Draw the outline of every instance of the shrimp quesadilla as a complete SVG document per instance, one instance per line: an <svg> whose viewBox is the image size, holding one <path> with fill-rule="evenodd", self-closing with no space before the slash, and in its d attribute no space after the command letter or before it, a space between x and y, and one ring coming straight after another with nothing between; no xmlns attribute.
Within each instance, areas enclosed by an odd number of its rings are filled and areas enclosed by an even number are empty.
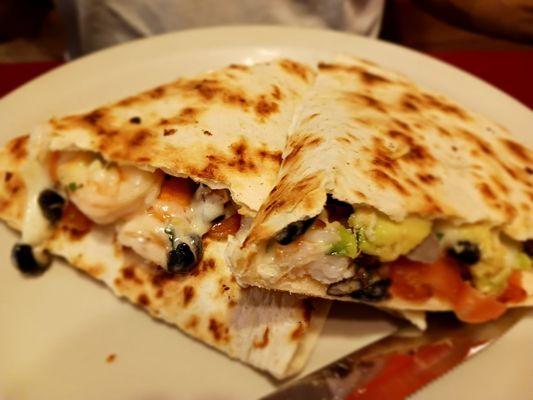
<svg viewBox="0 0 533 400"><path fill-rule="evenodd" d="M346 57L330 63L320 63L318 77L289 138L277 184L260 210L246 239L233 252L232 269L238 281L244 284L339 300L358 301L401 310L453 310L463 321L480 322L497 318L510 306L533 304L533 177L533 156L531 150L511 137L505 129L441 96L421 88L402 76L365 61Z"/></svg>
<svg viewBox="0 0 533 400"><path fill-rule="evenodd" d="M0 154L1 187L0 194L0 217L22 233L22 242L13 248L13 258L23 272L37 273L46 267L48 252L66 259L69 263L108 285L114 293L144 308L152 315L175 325L188 334L236 358L281 378L299 371L307 359L324 321L330 302L308 300L295 295L255 288L241 289L232 276L224 256L228 240L242 234L275 182L287 133L296 107L316 76L310 68L286 59L250 67L237 65L191 78L185 78L84 114L54 119L25 136L12 140Z"/></svg>

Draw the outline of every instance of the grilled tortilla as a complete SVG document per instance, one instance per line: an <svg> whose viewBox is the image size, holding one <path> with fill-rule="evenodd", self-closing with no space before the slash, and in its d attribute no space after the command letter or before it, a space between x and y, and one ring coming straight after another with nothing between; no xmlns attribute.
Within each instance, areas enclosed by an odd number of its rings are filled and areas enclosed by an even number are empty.
<svg viewBox="0 0 533 400"><path fill-rule="evenodd" d="M146 309L152 315L175 325L192 336L234 357L281 378L295 373L303 367L321 328L329 305L295 296L253 288L243 290L236 283L223 256L229 239L243 233L250 218L273 185L281 159L281 153L296 105L314 78L314 72L302 65L283 60L251 67L233 66L223 70L177 81L84 114L55 119L33 131L30 137L19 137L9 143L0 158L3 175L0 202L0 217L22 233L23 244L15 247L14 256L23 270L30 257L38 264L39 256L48 251L65 259L75 267L104 282L117 294Z"/></svg>
<svg viewBox="0 0 533 400"><path fill-rule="evenodd" d="M464 321L479 322L498 317L509 306L533 304L532 254L533 220L531 208L533 197L533 159L531 150L516 140L502 127L438 94L422 89L404 77L362 60L343 58L332 63L319 63L319 75L290 137L278 181L253 223L250 234L233 253L233 271L239 283L340 300L357 300L395 309L442 310L453 309Z"/></svg>

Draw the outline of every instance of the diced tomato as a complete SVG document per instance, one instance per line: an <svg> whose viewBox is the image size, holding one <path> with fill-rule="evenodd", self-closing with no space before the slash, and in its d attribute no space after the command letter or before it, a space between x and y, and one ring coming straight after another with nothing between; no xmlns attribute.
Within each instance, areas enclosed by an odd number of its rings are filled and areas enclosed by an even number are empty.
<svg viewBox="0 0 533 400"><path fill-rule="evenodd" d="M522 276L521 271L517 270L513 270L509 277L507 286L503 293L498 297L498 300L504 303L517 303L522 301L527 298L527 292L523 289L521 284Z"/></svg>
<svg viewBox="0 0 533 400"><path fill-rule="evenodd" d="M463 321L471 323L481 323L499 318L506 310L506 306L493 297L485 295L470 285L465 283L461 289L457 297L453 303L455 312L458 318Z"/></svg>
<svg viewBox="0 0 533 400"><path fill-rule="evenodd" d="M94 223L80 211L73 203L69 201L63 210L62 217L60 222L61 226L65 227L74 232L81 234L88 232Z"/></svg>
<svg viewBox="0 0 533 400"><path fill-rule="evenodd" d="M312 225L310 229L312 230L317 229L321 229L325 227L327 227L326 226L325 222L317 218Z"/></svg>
<svg viewBox="0 0 533 400"><path fill-rule="evenodd" d="M433 296L449 302L456 313L457 317L463 321L473 323L483 322L498 318L505 312L506 306L496 298L485 295L462 280L460 268L454 260L449 258L443 258L432 264L426 264L412 261L403 258L396 261L390 265L391 287L391 293L399 298L411 301L420 302L427 300ZM517 296L516 277L510 290L509 297Z"/></svg>
<svg viewBox="0 0 533 400"><path fill-rule="evenodd" d="M57 183L59 180L57 173L57 169L59 157L60 157L60 152L56 151L55 152L51 152L49 155L49 160L48 169L49 175L52 181L52 182Z"/></svg>
<svg viewBox="0 0 533 400"><path fill-rule="evenodd" d="M427 300L433 296L433 290L425 281L424 277L427 275L426 270L428 265L412 262L404 260L408 262L398 262L390 267L390 274L392 283L390 291L396 297L407 300L417 302L422 302Z"/></svg>
<svg viewBox="0 0 533 400"><path fill-rule="evenodd" d="M427 300L434 295L447 300L451 300L455 298L463 283L457 266L453 260L446 258L441 259L432 264L426 264L409 260L405 258L401 258L392 264L390 267L391 278L392 282L391 291L394 295L407 300L421 302Z"/></svg>
<svg viewBox="0 0 533 400"><path fill-rule="evenodd" d="M169 177L167 176L163 182L159 196L159 199L163 201L174 202L182 206L187 206L190 204L197 187L196 183L190 179L183 178Z"/></svg>
<svg viewBox="0 0 533 400"><path fill-rule="evenodd" d="M230 235L234 235L239 230L241 223L241 214L236 213L231 216L227 218L220 222L214 224L208 232L207 236L215 240L224 240Z"/></svg>

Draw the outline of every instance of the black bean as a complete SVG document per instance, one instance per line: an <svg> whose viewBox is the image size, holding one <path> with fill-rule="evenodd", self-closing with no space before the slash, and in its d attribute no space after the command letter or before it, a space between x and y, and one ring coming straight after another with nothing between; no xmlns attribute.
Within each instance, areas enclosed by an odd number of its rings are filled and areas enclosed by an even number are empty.
<svg viewBox="0 0 533 400"><path fill-rule="evenodd" d="M479 246L475 243L468 241L459 241L456 245L448 249L448 254L459 261L465 264L470 265L477 263L481 257Z"/></svg>
<svg viewBox="0 0 533 400"><path fill-rule="evenodd" d="M523 242L523 250L529 257L533 257L533 239L529 239Z"/></svg>
<svg viewBox="0 0 533 400"><path fill-rule="evenodd" d="M48 189L44 189L39 195L38 199L38 203L44 216L49 222L54 223L58 222L61 219L65 203L65 199L55 191Z"/></svg>
<svg viewBox="0 0 533 400"><path fill-rule="evenodd" d="M215 218L210 222L213 224L215 224L220 222L224 220L225 219L225 215L223 215L225 214L221 215Z"/></svg>
<svg viewBox="0 0 533 400"><path fill-rule="evenodd" d="M335 296L349 295L353 292L360 289L362 285L361 281L356 277L352 277L332 284L328 286L327 293L328 295Z"/></svg>
<svg viewBox="0 0 533 400"><path fill-rule="evenodd" d="M388 289L389 289L391 282L389 279L382 279L374 282L350 294L355 299L370 302L374 302L381 301L389 297Z"/></svg>
<svg viewBox="0 0 533 400"><path fill-rule="evenodd" d="M376 256L370 255L363 253L361 253L355 260L355 265L359 268L363 268L368 271L372 271L378 269L381 265L379 258Z"/></svg>
<svg viewBox="0 0 533 400"><path fill-rule="evenodd" d="M190 242L191 243L180 242L168 253L167 266L167 271L171 273L188 273L197 265L202 256L202 244L201 239L197 236L192 236Z"/></svg>
<svg viewBox="0 0 533 400"><path fill-rule="evenodd" d="M338 200L334 198L328 193L327 201L325 206L326 212L327 210L328 218L329 222L337 221L344 222L349 218L351 214L353 214L354 210L353 206L348 203Z"/></svg>
<svg viewBox="0 0 533 400"><path fill-rule="evenodd" d="M16 243L12 249L11 255L12 261L18 270L27 275L38 275L44 272L49 266L51 262L51 258L47 252L43 252L42 256L42 260L38 260L35 256L32 246L21 243Z"/></svg>
<svg viewBox="0 0 533 400"><path fill-rule="evenodd" d="M292 242L299 236L306 232L308 228L312 225L316 217L309 218L309 219L293 222L288 225L275 236L277 242L282 245L286 245Z"/></svg>

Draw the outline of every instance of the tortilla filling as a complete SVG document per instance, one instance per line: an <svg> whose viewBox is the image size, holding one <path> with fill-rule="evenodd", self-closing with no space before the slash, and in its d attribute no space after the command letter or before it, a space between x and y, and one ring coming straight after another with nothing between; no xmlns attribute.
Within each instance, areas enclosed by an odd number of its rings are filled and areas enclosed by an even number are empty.
<svg viewBox="0 0 533 400"><path fill-rule="evenodd" d="M92 225L113 226L119 244L132 250L151 264L172 273L185 273L191 271L202 258L203 240L207 237L216 240L224 240L230 235L235 235L241 226L241 219L227 189L215 190L186 178L173 177L160 171L145 171L132 166L124 166L104 160L94 153L79 151L49 152L42 161L29 160L23 172L29 191L23 227L23 242L38 249L52 233L53 228L57 225L77 235L84 235Z"/></svg>
<svg viewBox="0 0 533 400"><path fill-rule="evenodd" d="M268 242L258 271L262 278L271 281L281 279L310 279L324 285L329 296L347 296L367 302L378 302L393 297L421 303L435 297L445 301L451 305L459 318L468 322L481 322L499 317L505 311L507 303L518 303L528 296L521 284L522 271L533 271L531 239L521 243L507 237L495 228L483 223L457 225L442 221L432 221L411 215L400 221L394 221L384 214L370 207L361 205L356 207L329 197L323 212L318 216L289 224ZM274 271L283 271L281 276Z"/></svg>

